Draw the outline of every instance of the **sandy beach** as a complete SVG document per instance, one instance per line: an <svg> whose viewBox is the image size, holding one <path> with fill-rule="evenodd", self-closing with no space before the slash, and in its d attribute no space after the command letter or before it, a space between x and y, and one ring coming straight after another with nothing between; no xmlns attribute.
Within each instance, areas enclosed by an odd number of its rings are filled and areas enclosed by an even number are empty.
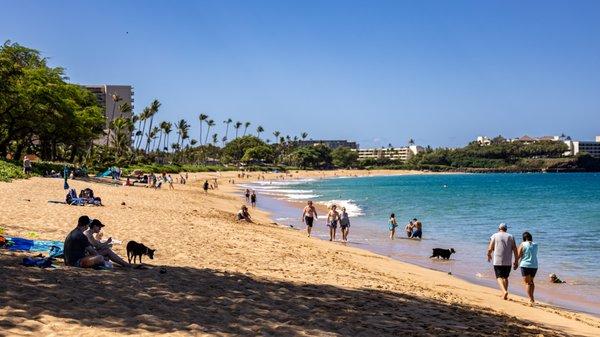
<svg viewBox="0 0 600 337"><path fill-rule="evenodd" d="M156 250L155 260L144 259L148 270L126 270L118 267L109 271L86 270L61 266L56 269L27 268L19 265L20 259L31 254L0 251L0 336L58 336L171 335L364 336L428 335L433 336L501 335L506 336L600 336L600 319L586 314L576 313L540 303L532 309L524 298L512 296L510 301L501 300L496 290L472 284L447 274L411 265L355 248L306 237L305 232L276 226L265 211L251 210L257 224L237 223L233 219L243 199L230 179L239 184L238 172L191 174L188 184L159 190L71 180L70 185L78 190L90 186L103 201L104 207L79 207L47 202L65 200L61 179L34 178L0 184L0 227L4 228L4 235L54 240L62 240L75 225L78 217L85 214L99 219L105 224L104 235L124 242L113 247L119 255L125 256L125 244L130 240L141 242ZM295 172L287 178L364 175L361 171ZM199 186L207 178L218 178L220 188L205 195ZM371 175L412 173L399 171L370 171ZM265 174L267 180L284 175ZM244 181L258 179L256 172Z"/></svg>

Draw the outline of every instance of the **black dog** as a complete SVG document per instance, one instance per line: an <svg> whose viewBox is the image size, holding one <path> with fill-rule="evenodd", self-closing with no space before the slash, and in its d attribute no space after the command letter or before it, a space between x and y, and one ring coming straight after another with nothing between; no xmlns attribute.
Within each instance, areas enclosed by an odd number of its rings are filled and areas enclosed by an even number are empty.
<svg viewBox="0 0 600 337"><path fill-rule="evenodd" d="M139 263L142 264L142 255L147 255L152 260L154 255L155 250L151 249L140 243L133 241L129 241L126 247L128 260L130 264L132 257L135 264L136 257L139 257Z"/></svg>
<svg viewBox="0 0 600 337"><path fill-rule="evenodd" d="M455 250L453 248L449 249L433 248L433 253L431 257L429 258L433 258L436 257L439 259L440 257L447 260L449 259L452 253L455 253Z"/></svg>

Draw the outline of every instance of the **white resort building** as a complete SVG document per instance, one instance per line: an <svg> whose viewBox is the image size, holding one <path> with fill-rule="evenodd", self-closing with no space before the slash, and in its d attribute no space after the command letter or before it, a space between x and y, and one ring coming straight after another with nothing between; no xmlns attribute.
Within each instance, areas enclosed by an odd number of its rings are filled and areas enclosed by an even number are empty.
<svg viewBox="0 0 600 337"><path fill-rule="evenodd" d="M595 141L576 141L568 140L564 141L570 149L564 154L568 156L573 156L582 153L586 153L595 158L600 158L600 136L596 136Z"/></svg>
<svg viewBox="0 0 600 337"><path fill-rule="evenodd" d="M352 150L358 152L358 160L375 159L389 159L394 160L405 161L409 159L420 152L424 150L421 146L411 145L411 146L395 148L382 148L360 149Z"/></svg>

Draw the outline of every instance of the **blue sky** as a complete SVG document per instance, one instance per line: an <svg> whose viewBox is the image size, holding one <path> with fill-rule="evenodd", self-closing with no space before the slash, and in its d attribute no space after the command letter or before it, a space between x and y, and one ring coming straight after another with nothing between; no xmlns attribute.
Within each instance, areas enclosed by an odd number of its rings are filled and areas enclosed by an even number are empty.
<svg viewBox="0 0 600 337"><path fill-rule="evenodd" d="M419 144L437 146L460 146L480 135L544 135L566 133L576 139L591 139L600 132L600 1L194 1L14 1L0 0L0 39L13 41L42 51L52 65L64 66L72 82L83 83L132 84L135 88L135 112L139 111L155 97L163 103L158 119L174 121L185 117L195 129L191 136L197 138L199 112L210 114L224 132L223 120L230 118L263 126L269 136L275 129L294 136L306 130L312 138L345 138L357 141L364 147L392 144L399 147L413 137Z"/></svg>

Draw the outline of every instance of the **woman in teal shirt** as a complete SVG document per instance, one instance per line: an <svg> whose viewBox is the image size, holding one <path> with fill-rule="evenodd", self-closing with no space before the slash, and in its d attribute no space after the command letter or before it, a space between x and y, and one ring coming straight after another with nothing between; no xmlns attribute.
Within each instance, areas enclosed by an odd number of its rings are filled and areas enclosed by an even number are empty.
<svg viewBox="0 0 600 337"><path fill-rule="evenodd" d="M534 305L534 288L535 290L534 280L538 267L538 262L537 258L538 248L537 244L532 241L532 235L528 232L523 232L523 241L518 248L518 258L514 266L516 270L518 264L521 268L521 272L525 285L526 291L530 300L530 305Z"/></svg>

